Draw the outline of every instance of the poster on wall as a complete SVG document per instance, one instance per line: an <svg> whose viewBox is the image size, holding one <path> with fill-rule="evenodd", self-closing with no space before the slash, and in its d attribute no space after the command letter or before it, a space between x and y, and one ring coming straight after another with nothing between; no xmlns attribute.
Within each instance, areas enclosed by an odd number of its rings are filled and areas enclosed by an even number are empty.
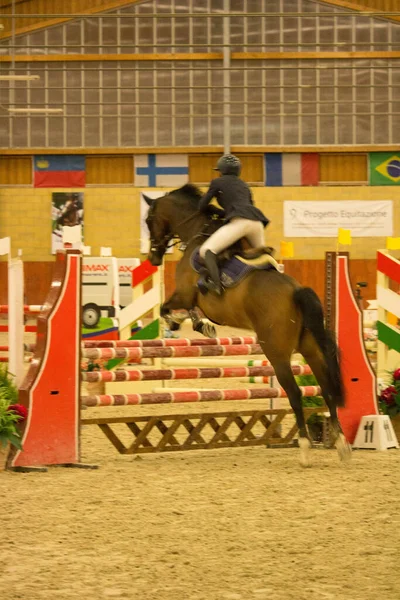
<svg viewBox="0 0 400 600"><path fill-rule="evenodd" d="M156 199L161 197L165 195L165 192L146 191L140 193L140 252L143 254L148 254L150 246L149 230L146 223L147 214L148 216L149 206L144 198L143 193L147 197L151 199ZM173 253L173 248L167 250L168 255L169 254Z"/></svg>
<svg viewBox="0 0 400 600"><path fill-rule="evenodd" d="M353 237L367 237L376 236L389 237L393 235L393 202L384 200L374 201L284 201L284 237L337 237L339 228L350 230Z"/></svg>
<svg viewBox="0 0 400 600"><path fill-rule="evenodd" d="M82 229L82 238L81 243L83 243L84 204L84 194L81 192L52 192L52 231L51 242L52 254L55 254L57 250L63 248L63 228L81 225ZM75 247L80 247L80 243L72 246Z"/></svg>

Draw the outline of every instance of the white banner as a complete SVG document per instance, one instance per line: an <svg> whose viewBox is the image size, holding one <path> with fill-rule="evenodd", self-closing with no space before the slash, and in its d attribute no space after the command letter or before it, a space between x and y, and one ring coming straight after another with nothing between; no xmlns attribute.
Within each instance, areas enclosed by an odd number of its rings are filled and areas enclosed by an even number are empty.
<svg viewBox="0 0 400 600"><path fill-rule="evenodd" d="M353 237L393 236L393 201L348 201L284 201L284 236L289 238L294 237L337 237L339 228L350 230Z"/></svg>
<svg viewBox="0 0 400 600"><path fill-rule="evenodd" d="M149 209L149 206L146 202L143 196L143 192L141 192L140 197L140 252L147 255L150 249L149 232L146 222L145 223ZM151 199L156 199L161 197L165 195L165 192L146 191L145 196ZM173 248L166 250L169 254L173 253Z"/></svg>

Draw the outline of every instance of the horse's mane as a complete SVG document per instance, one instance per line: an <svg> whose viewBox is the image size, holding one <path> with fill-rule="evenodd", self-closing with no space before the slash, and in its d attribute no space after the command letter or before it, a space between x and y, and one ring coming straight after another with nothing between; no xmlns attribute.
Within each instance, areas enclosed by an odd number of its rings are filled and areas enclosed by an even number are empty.
<svg viewBox="0 0 400 600"><path fill-rule="evenodd" d="M187 183L182 187L171 192L170 194L175 196L177 199L183 197L184 200L189 202L192 208L198 210L199 202L203 195L201 191L198 187L191 183ZM215 206L210 203L203 212L209 219L213 218L215 221L215 217L222 219L224 218L224 212L222 209Z"/></svg>
<svg viewBox="0 0 400 600"><path fill-rule="evenodd" d="M191 203L197 206L202 196L202 193L198 187L190 183L188 183L178 189L174 190L171 194L178 194L187 196Z"/></svg>

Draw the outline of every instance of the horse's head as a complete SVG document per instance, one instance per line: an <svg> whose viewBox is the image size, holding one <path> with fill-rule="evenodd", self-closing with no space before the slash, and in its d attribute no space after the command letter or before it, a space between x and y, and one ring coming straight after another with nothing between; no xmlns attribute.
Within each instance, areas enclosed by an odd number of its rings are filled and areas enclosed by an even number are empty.
<svg viewBox="0 0 400 600"><path fill-rule="evenodd" d="M183 243L198 233L198 231L204 223L204 217L198 213L198 204L201 197L201 192L197 187L191 184L186 184L180 188L172 191L160 198L154 200L149 198L143 194L144 199L150 207L146 221L150 234L150 251L148 257L149 261L155 266L159 266L168 247L170 240L175 236L179 237Z"/></svg>
<svg viewBox="0 0 400 600"><path fill-rule="evenodd" d="M145 200L149 206L149 210L146 220L146 224L149 230L150 238L150 248L148 258L152 265L157 266L161 265L165 253L168 247L169 242L174 235L171 231L169 222L162 210L163 206L160 202L161 199L152 199L143 194ZM169 195L168 194L162 198L162 201Z"/></svg>

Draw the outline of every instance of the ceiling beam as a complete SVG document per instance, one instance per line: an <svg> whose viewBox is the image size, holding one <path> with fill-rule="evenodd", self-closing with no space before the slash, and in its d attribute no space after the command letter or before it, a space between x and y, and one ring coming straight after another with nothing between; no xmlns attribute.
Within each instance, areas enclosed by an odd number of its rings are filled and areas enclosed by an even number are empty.
<svg viewBox="0 0 400 600"><path fill-rule="evenodd" d="M79 17L87 16L117 9L140 2L142 0L105 0L100 4L94 7L92 0L80 0ZM15 35L27 34L37 30L57 25L73 20L71 17L61 18L47 19L32 22L32 18L27 25L18 25L18 21L24 21L24 18L18 18L15 31ZM4 25L4 32L0 34L0 40L11 38L11 23L10 19L0 19L0 23ZM26 8L33 7L34 10L25 10L26 14L35 14L35 0L16 0L17 5L26 3ZM3 13L11 14L11 5L10 0L0 0ZM53 11L49 1L49 9L45 11L43 17L47 14L52 14ZM64 11L59 11L69 14L69 10L65 7Z"/></svg>
<svg viewBox="0 0 400 600"><path fill-rule="evenodd" d="M76 62L149 61L194 61L215 60L222 61L223 53L161 53L131 54L120 54L57 54L25 55L0 55L0 63L21 62L25 63L50 62ZM233 52L231 56L232 60L305 60L309 61L329 59L327 60L376 59L400 59L400 51L348 51L329 52L319 51L317 52Z"/></svg>
<svg viewBox="0 0 400 600"><path fill-rule="evenodd" d="M382 0L375 0L369 1L367 5L365 0L324 0L324 4L327 4L342 8L360 12L373 12L380 11L384 12L397 11L399 10L398 6L392 8L394 9L382 8ZM393 21L400 22L400 17L392 16L386 16L382 13L382 18ZM379 18L375 16L374 18Z"/></svg>
<svg viewBox="0 0 400 600"><path fill-rule="evenodd" d="M34 148L1 148L1 154L14 156L47 155L51 154L64 155L73 154L84 155L120 155L161 154L202 153L223 153L223 145L209 146L141 147L74 147L62 148L58 147L50 148L46 147ZM313 153L346 154L376 152L397 152L399 148L398 144L363 144L359 145L341 145L335 146L329 145L279 146L257 145L253 146L237 145L233 145L231 150L235 153L249 153L253 154L264 153Z"/></svg>

